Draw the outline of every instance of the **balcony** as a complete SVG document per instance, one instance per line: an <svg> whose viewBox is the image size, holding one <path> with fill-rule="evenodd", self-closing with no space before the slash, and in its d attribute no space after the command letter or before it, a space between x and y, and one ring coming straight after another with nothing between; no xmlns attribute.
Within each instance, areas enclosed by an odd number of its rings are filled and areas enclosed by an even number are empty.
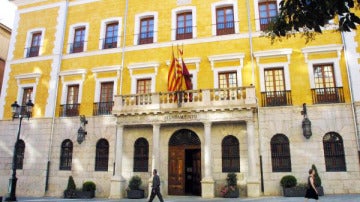
<svg viewBox="0 0 360 202"><path fill-rule="evenodd" d="M263 31L267 30L271 22L276 20L276 17L263 17L265 18L260 18L260 30Z"/></svg>
<svg viewBox="0 0 360 202"><path fill-rule="evenodd" d="M230 21L228 22L222 23L218 23L216 24L217 30L217 35L222 35L233 34L235 33L234 22L235 21Z"/></svg>
<svg viewBox="0 0 360 202"><path fill-rule="evenodd" d="M79 116L79 112L80 104L63 104L65 105L60 105L60 109L59 113L60 117L66 117Z"/></svg>
<svg viewBox="0 0 360 202"><path fill-rule="evenodd" d="M292 105L292 102L291 91L269 91L267 92L263 92L261 93L262 101L262 105L263 107L276 106L285 106Z"/></svg>
<svg viewBox="0 0 360 202"><path fill-rule="evenodd" d="M117 46L118 36L113 36L115 37L107 37L103 39L101 39L102 43L102 48L105 49L117 48Z"/></svg>
<svg viewBox="0 0 360 202"><path fill-rule="evenodd" d="M153 40L154 32L152 31L148 32L141 32L139 35L138 44L146 44L153 43Z"/></svg>
<svg viewBox="0 0 360 202"><path fill-rule="evenodd" d="M93 108L93 114L94 116L101 115L107 115L111 114L114 103L113 101L111 102L102 102L94 103Z"/></svg>
<svg viewBox="0 0 360 202"><path fill-rule="evenodd" d="M332 87L330 88L319 88L311 89L312 92L312 96L314 104L318 104L335 103L343 103L344 101L343 87Z"/></svg>
<svg viewBox="0 0 360 202"><path fill-rule="evenodd" d="M176 29L176 40L191 39L193 35L193 28L191 27L180 27Z"/></svg>
<svg viewBox="0 0 360 202"><path fill-rule="evenodd" d="M39 55L40 46L33 46L26 48L26 57L35 57Z"/></svg>
<svg viewBox="0 0 360 202"><path fill-rule="evenodd" d="M146 94L120 95L116 96L114 102L113 114L139 114L148 113L167 112L183 110L192 111L200 111L234 109L248 109L257 107L255 93L255 89L252 85L251 87L242 87L223 89L192 90L176 92L154 93Z"/></svg>
<svg viewBox="0 0 360 202"><path fill-rule="evenodd" d="M76 53L83 52L84 50L85 41L80 41L78 42L71 43L69 44L70 48L70 53Z"/></svg>

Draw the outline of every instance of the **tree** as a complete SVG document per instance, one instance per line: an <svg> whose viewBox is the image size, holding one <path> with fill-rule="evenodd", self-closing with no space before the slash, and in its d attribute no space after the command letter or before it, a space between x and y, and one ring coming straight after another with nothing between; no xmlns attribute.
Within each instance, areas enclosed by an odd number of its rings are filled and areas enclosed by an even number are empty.
<svg viewBox="0 0 360 202"><path fill-rule="evenodd" d="M352 29L356 29L356 24L360 24L360 18L352 11L360 6L360 0L281 0L279 9L280 11L278 16L269 27L268 32L272 38L284 36L294 31L299 31L301 30L306 34L314 31L318 33L322 33L321 28L331 20L338 16L339 18L339 22L338 26L340 31L351 31Z"/></svg>

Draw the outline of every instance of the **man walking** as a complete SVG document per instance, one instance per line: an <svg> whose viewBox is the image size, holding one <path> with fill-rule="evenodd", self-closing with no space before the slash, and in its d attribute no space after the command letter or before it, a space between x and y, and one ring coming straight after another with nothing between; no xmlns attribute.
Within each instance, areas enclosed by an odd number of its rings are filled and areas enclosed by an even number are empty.
<svg viewBox="0 0 360 202"><path fill-rule="evenodd" d="M164 201L160 192L160 179L158 175L157 176L157 171L155 168L153 171L153 176L152 189L149 202L152 202L155 196L156 194L161 202L163 202Z"/></svg>

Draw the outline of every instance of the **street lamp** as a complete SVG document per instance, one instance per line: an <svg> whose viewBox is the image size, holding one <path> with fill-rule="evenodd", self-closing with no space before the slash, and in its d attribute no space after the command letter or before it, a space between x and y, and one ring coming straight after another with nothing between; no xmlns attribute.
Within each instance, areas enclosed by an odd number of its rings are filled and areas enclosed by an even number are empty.
<svg viewBox="0 0 360 202"><path fill-rule="evenodd" d="M26 104L25 109L17 104L17 100L11 105L12 111L12 119L15 120L13 119L19 118L20 122L19 123L17 137L14 148L13 152L12 167L12 176L10 180L9 181L9 196L4 200L7 201L16 201L16 186L17 180L16 176L17 160L17 155L16 153L20 135L22 120L24 118L30 118L32 114L32 110L34 105L30 99Z"/></svg>
<svg viewBox="0 0 360 202"><path fill-rule="evenodd" d="M312 133L311 126L311 122L308 117L307 115L307 111L306 104L305 102L303 105L303 111L301 111L301 113L304 117L302 123L303 134L306 139L309 139L311 137Z"/></svg>

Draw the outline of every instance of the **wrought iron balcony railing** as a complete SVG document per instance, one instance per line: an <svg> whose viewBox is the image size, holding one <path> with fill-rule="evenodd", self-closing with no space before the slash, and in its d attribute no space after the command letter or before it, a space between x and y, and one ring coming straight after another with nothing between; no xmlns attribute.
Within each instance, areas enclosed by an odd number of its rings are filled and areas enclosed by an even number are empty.
<svg viewBox="0 0 360 202"><path fill-rule="evenodd" d="M343 88L341 87L333 87L329 88L319 88L311 89L312 93L312 96L314 104L334 103L342 103L346 100L344 100Z"/></svg>
<svg viewBox="0 0 360 202"><path fill-rule="evenodd" d="M70 53L74 53L83 52L84 50L84 48L86 41L79 41L77 42L71 43L69 44L70 50L69 48L70 52Z"/></svg>
<svg viewBox="0 0 360 202"><path fill-rule="evenodd" d="M107 37L103 39L101 39L102 44L102 48L105 49L116 48L118 44L119 38L118 36L114 36L112 37Z"/></svg>
<svg viewBox="0 0 360 202"><path fill-rule="evenodd" d="M63 104L65 105L60 105L60 111L59 113L61 117L65 117L78 116L79 114L79 112L80 104Z"/></svg>
<svg viewBox="0 0 360 202"><path fill-rule="evenodd" d="M193 27L178 27L176 30L176 40L189 39L191 39L193 36Z"/></svg>
<svg viewBox="0 0 360 202"><path fill-rule="evenodd" d="M261 93L262 101L262 105L263 107L272 106L284 106L291 105L292 103L291 91L266 91L268 92L263 92Z"/></svg>
<svg viewBox="0 0 360 202"><path fill-rule="evenodd" d="M33 46L26 48L26 57L35 57L39 55L40 46Z"/></svg>
<svg viewBox="0 0 360 202"><path fill-rule="evenodd" d="M227 21L229 22L221 23L217 23L216 26L217 31L217 35L221 35L234 34L235 32L234 21Z"/></svg>
<svg viewBox="0 0 360 202"><path fill-rule="evenodd" d="M102 102L94 103L93 108L93 114L94 116L99 115L107 115L111 114L114 103L113 101L109 102Z"/></svg>
<svg viewBox="0 0 360 202"><path fill-rule="evenodd" d="M115 96L113 111L112 114L141 113L149 111L167 111L176 110L180 108L193 110L204 109L229 108L247 108L256 106L255 89L252 85L251 87L242 87L222 89L192 90L175 92L155 93L144 94L122 95Z"/></svg>

